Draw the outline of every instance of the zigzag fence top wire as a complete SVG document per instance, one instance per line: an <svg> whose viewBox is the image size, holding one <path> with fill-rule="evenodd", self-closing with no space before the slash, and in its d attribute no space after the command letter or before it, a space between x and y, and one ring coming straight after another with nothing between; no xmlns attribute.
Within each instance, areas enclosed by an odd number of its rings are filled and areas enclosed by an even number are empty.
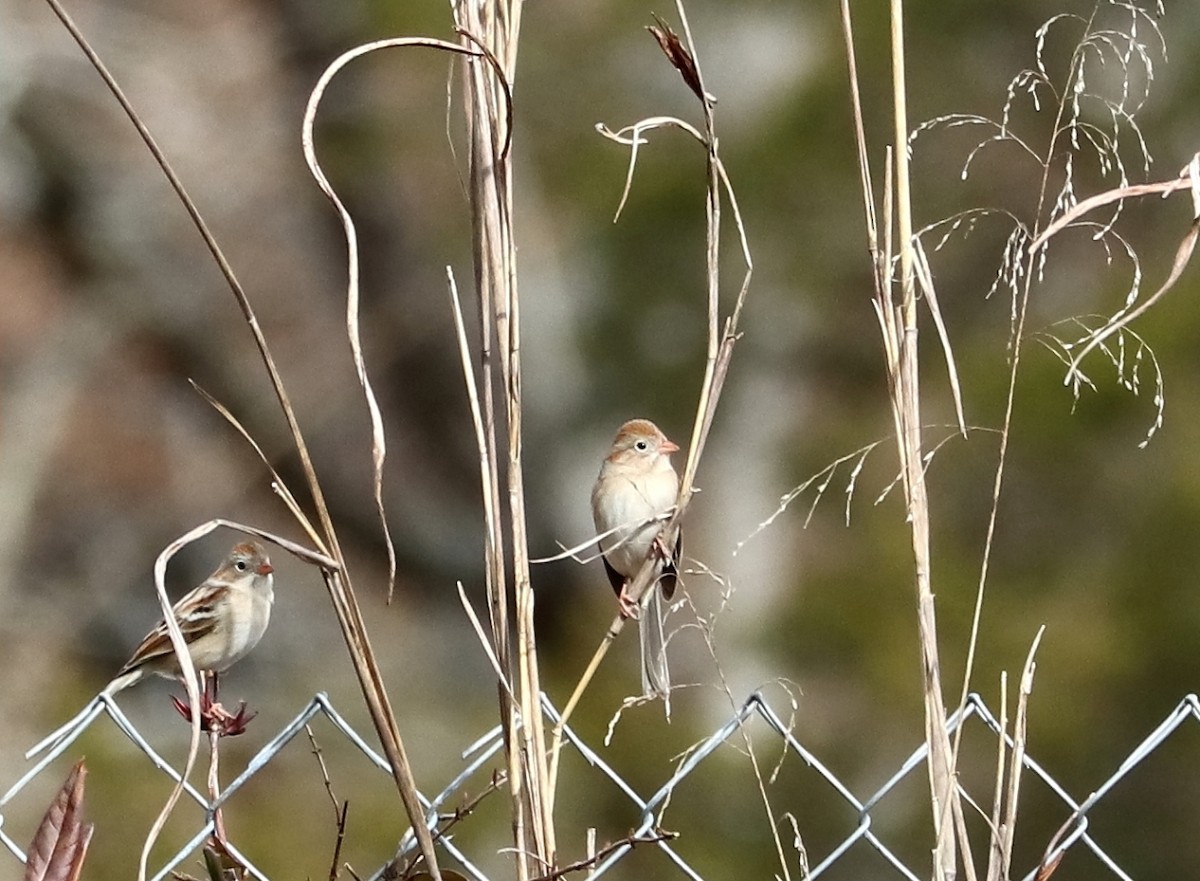
<svg viewBox="0 0 1200 881"><path fill-rule="evenodd" d="M810 867L807 878L815 879L826 873L856 845L872 848L894 871L894 877L920 881L921 875L897 855L872 827L872 811L907 777L926 765L926 747L917 748L879 789L861 800L800 741L760 694L752 694L735 714L703 741L649 797L643 797L568 725L564 738L593 770L616 786L629 801L638 818L631 839L651 836L657 824L657 812L674 795L676 788L708 760L720 746L757 718L783 741L784 747L811 768L858 816L854 829ZM1059 799L1072 819L1051 857L1080 846L1090 851L1118 879L1133 881L1091 834L1087 812L1190 719L1200 721L1200 698L1191 693L1160 724L1085 801L1077 801L1033 758L1025 754L1023 765ZM389 773L385 759L345 720L324 694L318 694L252 758L245 768L213 802L189 782L183 791L204 810L205 823L152 877L157 881L169 877L215 830L214 812L271 762L319 714L383 773ZM4 810L100 716L107 714L153 766L177 782L181 774L152 747L110 697L100 695L64 728L70 733L56 742L0 799L0 841L17 862L24 864L26 854L4 829ZM436 825L441 810L463 791L466 782L502 750L502 731L497 727L483 735L463 753L464 765L460 773L432 798L422 797L430 829ZM1001 736L1002 726L981 698L971 694L964 709L951 715L946 722L951 733L975 717L995 736ZM489 881L488 876L447 835L438 843L470 878ZM683 878L706 881L673 846L672 840L653 840L649 845L660 849ZM600 878L630 854L634 845L625 842L599 863L588 877ZM230 840L227 847L259 881L271 881L268 875L254 864ZM405 855L414 847L411 833L398 845L397 856ZM546 700L544 709L552 722L558 722L557 710ZM373 881L381 878L391 860L371 875ZM1032 881L1034 869L1023 880Z"/></svg>

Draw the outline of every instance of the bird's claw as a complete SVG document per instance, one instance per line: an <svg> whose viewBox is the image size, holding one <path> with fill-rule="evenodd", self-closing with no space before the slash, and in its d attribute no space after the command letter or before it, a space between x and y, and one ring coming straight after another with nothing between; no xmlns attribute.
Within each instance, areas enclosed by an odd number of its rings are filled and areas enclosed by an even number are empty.
<svg viewBox="0 0 1200 881"><path fill-rule="evenodd" d="M638 604L628 593L629 581L623 585L618 597L619 612L622 618L627 619L631 618L635 619L639 618L640 609Z"/></svg>
<svg viewBox="0 0 1200 881"><path fill-rule="evenodd" d="M215 731L221 736L237 736L244 733L249 722L256 716L258 712L247 712L245 701L240 701L236 713L231 713L218 702L214 702L211 696L206 692L201 695L200 704L200 724L203 731ZM192 722L192 714L190 705L172 694L171 699L177 712L188 722Z"/></svg>

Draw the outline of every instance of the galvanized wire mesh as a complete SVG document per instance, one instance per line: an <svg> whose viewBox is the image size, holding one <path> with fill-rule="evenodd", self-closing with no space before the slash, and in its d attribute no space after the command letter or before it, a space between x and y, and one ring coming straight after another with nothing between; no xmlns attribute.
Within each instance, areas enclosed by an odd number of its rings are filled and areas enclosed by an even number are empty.
<svg viewBox="0 0 1200 881"><path fill-rule="evenodd" d="M875 791L861 799L798 740L791 728L759 693L751 695L729 719L689 753L672 774L648 797L644 797L568 725L563 738L595 772L612 783L627 798L640 818L630 838L653 838L660 811L684 781L713 756L714 752L752 722L763 722L788 752L801 759L858 818L853 830L827 853L815 855L807 877L818 879L860 844L874 850L894 871L895 877L918 881L924 875L900 858L873 828L873 811L910 775L924 770L928 750L923 746L915 749L888 780ZM1090 833L1088 815L1092 808L1189 720L1200 721L1200 698L1191 693L1129 754L1095 792L1080 802L1071 796L1047 770L1027 753L1023 760L1025 770L1041 781L1064 804L1070 822L1051 857L1081 846L1089 851L1117 878L1128 881L1132 878ZM214 813L265 767L320 714L383 774L389 774L385 759L346 721L324 694L318 694L250 760L242 771L213 802L189 782L183 790L204 812L205 821L176 853L154 872L155 881L169 877L188 857L196 853L215 828ZM79 715L42 745L46 752L0 799L0 840L12 858L24 864L25 853L4 829L4 810L101 716L107 714L152 766L178 782L181 772L162 758L109 696L95 698ZM481 737L465 751L463 769L433 798L422 797L430 829L435 828L441 811L463 793L466 783L502 751L502 733L498 726ZM975 718L994 735L1011 739L979 695L972 694L964 709L951 715L946 722L951 732ZM706 881L668 839L638 845L658 848L678 870L678 877ZM437 843L469 878L490 881L469 854L463 852L449 836ZM626 841L596 865L589 877L600 878L629 855L635 846ZM229 850L259 881L271 881L267 873L253 864L230 840ZM413 845L411 834L399 843L396 856L407 855ZM549 719L558 722L557 709L546 699L543 705ZM380 879L390 863L390 859L370 877ZM1036 869L1024 876L1030 881Z"/></svg>

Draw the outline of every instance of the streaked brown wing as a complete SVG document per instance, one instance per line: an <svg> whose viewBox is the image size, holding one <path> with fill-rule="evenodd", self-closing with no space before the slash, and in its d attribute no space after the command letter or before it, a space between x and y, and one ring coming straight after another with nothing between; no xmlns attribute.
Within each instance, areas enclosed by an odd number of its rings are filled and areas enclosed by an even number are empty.
<svg viewBox="0 0 1200 881"><path fill-rule="evenodd" d="M179 623L185 642L190 644L201 635L212 628L216 613L213 601L189 602L193 597L187 596L175 606L176 619ZM138 666L173 653L173 649L165 621L160 621L156 626L143 640L117 675L121 675ZM180 620L179 612L186 610L184 619Z"/></svg>

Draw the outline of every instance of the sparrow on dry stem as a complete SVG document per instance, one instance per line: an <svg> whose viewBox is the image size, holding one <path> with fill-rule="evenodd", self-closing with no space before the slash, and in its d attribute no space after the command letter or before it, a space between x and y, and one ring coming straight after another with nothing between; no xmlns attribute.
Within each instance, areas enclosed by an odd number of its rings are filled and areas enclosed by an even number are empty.
<svg viewBox="0 0 1200 881"><path fill-rule="evenodd" d="M667 513L678 501L679 482L669 456L680 449L652 421L634 418L621 426L603 463L591 495L594 524L601 537L599 544L605 568L617 596L622 616L636 617L637 605L628 594L628 586L650 554L658 558L657 589L651 584L646 610L639 623L642 658L642 682L644 695L666 696L670 687L663 628L663 612L660 597L670 600L676 587L681 536L671 551L664 546L660 533Z"/></svg>
<svg viewBox="0 0 1200 881"><path fill-rule="evenodd" d="M262 546L252 541L235 545L221 566L201 584L178 601L171 611L180 629L197 672L219 674L247 655L259 642L268 625L273 601L273 568ZM143 640L103 693L113 695L153 674L178 679L182 674L165 621L161 621Z"/></svg>

